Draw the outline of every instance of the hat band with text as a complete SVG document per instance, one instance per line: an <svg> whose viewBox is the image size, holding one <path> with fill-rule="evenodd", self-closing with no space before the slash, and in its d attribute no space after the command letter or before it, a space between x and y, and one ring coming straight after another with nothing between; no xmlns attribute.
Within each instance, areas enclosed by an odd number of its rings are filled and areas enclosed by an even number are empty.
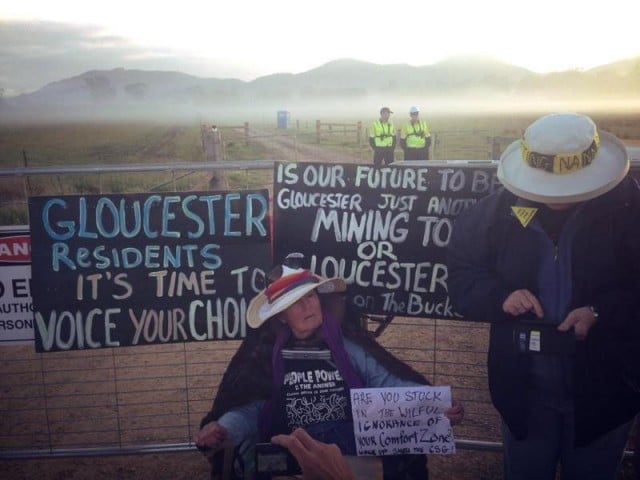
<svg viewBox="0 0 640 480"><path fill-rule="evenodd" d="M592 163L599 149L600 142L598 134L596 131L593 142L585 151L574 153L566 153L554 155L538 153L532 150L525 140L521 140L522 154L523 159L530 167L543 170L555 174L565 174L574 172L583 169Z"/></svg>

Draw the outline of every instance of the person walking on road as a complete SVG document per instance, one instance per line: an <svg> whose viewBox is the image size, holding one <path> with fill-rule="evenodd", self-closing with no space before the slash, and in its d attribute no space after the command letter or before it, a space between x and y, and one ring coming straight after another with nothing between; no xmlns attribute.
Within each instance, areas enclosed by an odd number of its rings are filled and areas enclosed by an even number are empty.
<svg viewBox="0 0 640 480"><path fill-rule="evenodd" d="M396 137L394 127L390 119L392 112L387 106L380 109L380 119L373 123L370 130L369 143L373 150L373 162L376 167L380 167L384 163L386 166L394 161L394 152L396 144Z"/></svg>

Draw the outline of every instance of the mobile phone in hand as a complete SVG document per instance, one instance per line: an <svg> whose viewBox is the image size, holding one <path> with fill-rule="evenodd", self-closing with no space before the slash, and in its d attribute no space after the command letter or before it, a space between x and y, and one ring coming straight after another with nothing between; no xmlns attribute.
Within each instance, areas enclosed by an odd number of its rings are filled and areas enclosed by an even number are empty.
<svg viewBox="0 0 640 480"><path fill-rule="evenodd" d="M295 458L287 449L279 445L268 443L257 443L255 446L255 454L256 474L264 476L265 474L276 475L291 475L300 474L301 470L299 465ZM268 475L266 478L270 478Z"/></svg>

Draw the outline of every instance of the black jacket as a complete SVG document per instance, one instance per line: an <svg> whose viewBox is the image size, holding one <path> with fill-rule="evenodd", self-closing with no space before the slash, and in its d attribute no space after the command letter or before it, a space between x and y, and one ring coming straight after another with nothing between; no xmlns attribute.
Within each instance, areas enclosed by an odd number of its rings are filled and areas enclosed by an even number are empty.
<svg viewBox="0 0 640 480"><path fill-rule="evenodd" d="M633 391L623 373L632 361L632 351L620 351L622 343L637 345L640 341L638 326L640 322L640 190L633 179L627 178L610 192L584 203L576 220L578 225L571 248L572 309L589 305L596 307L600 316L584 342L578 342L573 360L576 445L586 445L601 435L633 418L640 408L640 394ZM526 421L530 355L517 353L514 347L513 328L515 318L502 311L502 304L510 293L518 289L527 289L536 294L540 259L539 236L521 225L511 211L518 198L505 190L499 190L462 214L455 223L448 251L448 288L455 309L469 320L492 322L488 360L489 386L493 402L514 435L521 440L527 436Z"/></svg>

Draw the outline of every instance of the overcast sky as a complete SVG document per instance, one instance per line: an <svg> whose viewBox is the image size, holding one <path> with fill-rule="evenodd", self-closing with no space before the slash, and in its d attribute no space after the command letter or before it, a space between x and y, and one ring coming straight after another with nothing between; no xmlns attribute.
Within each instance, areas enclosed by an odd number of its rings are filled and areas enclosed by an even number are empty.
<svg viewBox="0 0 640 480"><path fill-rule="evenodd" d="M598 3L567 0L537 0L531 3L508 0L459 0L407 2L338 0L275 0L211 1L181 0L174 2L132 0L122 1L22 0L0 4L0 86L7 95L36 90L48 83L95 69L130 68L173 70L204 77L231 77L247 80L277 72L299 73L339 58L353 58L381 64L400 63L427 65L457 55L484 55L540 72L588 68L640 55L638 36L637 0L610 0Z"/></svg>

